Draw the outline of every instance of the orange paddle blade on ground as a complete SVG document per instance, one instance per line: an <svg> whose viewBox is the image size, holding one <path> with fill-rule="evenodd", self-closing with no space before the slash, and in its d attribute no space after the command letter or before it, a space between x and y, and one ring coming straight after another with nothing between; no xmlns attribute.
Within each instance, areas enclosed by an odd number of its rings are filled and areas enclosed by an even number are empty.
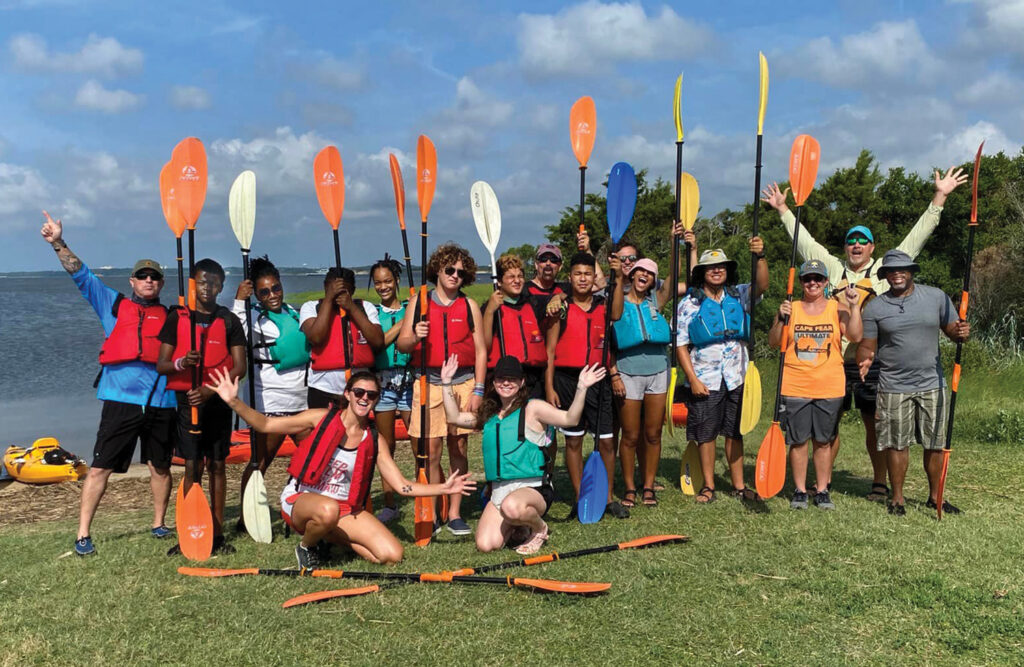
<svg viewBox="0 0 1024 667"><path fill-rule="evenodd" d="M209 577L214 578L244 575L259 575L259 568L253 568L233 569L211 568L201 568L182 566L177 569L178 574L199 577Z"/></svg>
<svg viewBox="0 0 1024 667"><path fill-rule="evenodd" d="M612 584L601 582L572 582L523 578L511 578L510 582L513 586L530 588L541 591L584 595L600 593L610 589Z"/></svg>
<svg viewBox="0 0 1024 667"><path fill-rule="evenodd" d="M785 483L786 467L786 453L785 440L779 422L772 422L757 454L755 469L755 488L759 496L763 499L768 499L773 497L781 491Z"/></svg>
<svg viewBox="0 0 1024 667"><path fill-rule="evenodd" d="M292 598L282 604L282 608L289 608L306 604L318 602L341 597L345 597L358 596L376 592L381 589L377 584L363 587L316 592Z"/></svg>
<svg viewBox="0 0 1024 667"><path fill-rule="evenodd" d="M389 154L390 169L394 192L397 214L401 229L405 231L405 193L404 182L398 160L394 154Z"/></svg>
<svg viewBox="0 0 1024 667"><path fill-rule="evenodd" d="M427 220L434 196L436 185L437 163L436 151L433 142L425 135L420 135L417 144L417 191L419 207L422 222Z"/></svg>
<svg viewBox="0 0 1024 667"><path fill-rule="evenodd" d="M820 159L820 147L818 141L811 136L806 134L797 136L792 145L789 166L790 185L793 192L796 206L802 206L813 189Z"/></svg>
<svg viewBox="0 0 1024 667"><path fill-rule="evenodd" d="M163 214L168 225L176 237L180 239L185 231L186 224L177 207L174 194L176 183L175 174L172 167L172 162L167 162L160 172L159 185Z"/></svg>
<svg viewBox="0 0 1024 667"><path fill-rule="evenodd" d="M314 162L314 180L317 198L321 209L325 217L333 229L337 230L343 213L345 196L344 185L343 166L339 151L334 145L323 148L316 156Z"/></svg>
<svg viewBox="0 0 1024 667"><path fill-rule="evenodd" d="M212 553L213 537L213 520L209 505L201 487L199 483L193 483L191 487L185 496L177 528L181 552L187 558L194 561L204 561L209 559Z"/></svg>
<svg viewBox="0 0 1024 667"><path fill-rule="evenodd" d="M175 175L174 196L177 207L188 229L194 229L199 218L205 201L207 186L207 160L205 150L201 141L194 137L188 137L177 144L172 153L171 163Z"/></svg>
<svg viewBox="0 0 1024 667"><path fill-rule="evenodd" d="M593 99L587 95L578 99L573 105L570 112L570 138L573 151L581 167L586 167L593 148L596 136L596 111Z"/></svg>

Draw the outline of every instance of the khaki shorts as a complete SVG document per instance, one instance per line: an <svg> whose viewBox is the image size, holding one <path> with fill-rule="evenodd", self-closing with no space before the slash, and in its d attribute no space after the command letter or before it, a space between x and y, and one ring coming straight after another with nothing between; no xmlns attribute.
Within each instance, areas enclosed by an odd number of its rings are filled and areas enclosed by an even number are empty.
<svg viewBox="0 0 1024 667"><path fill-rule="evenodd" d="M442 386L428 383L428 418L429 432L427 437L435 438L446 436L449 432L460 435L472 433L474 430L454 427L449 430L443 405ZM411 410L411 418L408 432L411 437L421 437L420 410L420 380L414 380ZM471 377L462 383L451 385L461 410L466 410L475 385L475 379Z"/></svg>
<svg viewBox="0 0 1024 667"><path fill-rule="evenodd" d="M904 393L878 391L876 409L877 451L888 449L904 450L916 442L929 450L939 450L945 446L947 418L947 396L942 388L930 390Z"/></svg>

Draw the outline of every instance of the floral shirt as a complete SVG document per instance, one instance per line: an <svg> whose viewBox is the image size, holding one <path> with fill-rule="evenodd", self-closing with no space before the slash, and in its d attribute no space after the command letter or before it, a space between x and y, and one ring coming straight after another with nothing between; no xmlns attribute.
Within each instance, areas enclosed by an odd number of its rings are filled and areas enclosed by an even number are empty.
<svg viewBox="0 0 1024 667"><path fill-rule="evenodd" d="M748 347L746 341L729 340L700 347L693 347L688 350L696 377L711 391L720 390L724 381L726 389L733 390L743 384L749 359ZM678 346L689 346L689 325L699 310L700 304L696 299L688 295L681 300L678 307L678 325L676 342ZM749 283L745 283L735 286L745 311L749 313Z"/></svg>

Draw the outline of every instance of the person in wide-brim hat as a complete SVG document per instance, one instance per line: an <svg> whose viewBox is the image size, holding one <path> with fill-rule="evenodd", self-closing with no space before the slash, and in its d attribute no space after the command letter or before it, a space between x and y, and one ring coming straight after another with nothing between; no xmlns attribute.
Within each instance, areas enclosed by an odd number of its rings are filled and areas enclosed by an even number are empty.
<svg viewBox="0 0 1024 667"><path fill-rule="evenodd" d="M891 270L906 270L914 274L918 273L920 269L919 265L912 260L908 254L902 251L894 249L885 253L881 265L878 269L877 274L881 279L885 279L888 274Z"/></svg>
<svg viewBox="0 0 1024 667"><path fill-rule="evenodd" d="M727 272L726 285L735 285L738 280L737 262L734 260L730 260L721 248L706 250L702 253L697 263L692 267L690 281L691 287L698 288L703 286L706 271L709 267L721 265L725 265Z"/></svg>

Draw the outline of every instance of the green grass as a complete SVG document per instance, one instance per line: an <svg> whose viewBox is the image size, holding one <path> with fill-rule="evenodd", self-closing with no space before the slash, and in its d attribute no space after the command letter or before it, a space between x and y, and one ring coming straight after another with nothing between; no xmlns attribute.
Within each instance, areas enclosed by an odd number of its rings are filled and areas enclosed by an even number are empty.
<svg viewBox="0 0 1024 667"><path fill-rule="evenodd" d="M1000 411L1020 416L1022 368L996 373L965 373L947 496L967 512L938 522L923 506L928 490L916 448L912 457L906 518L889 517L882 506L864 501L870 480L861 427L851 417L841 426L844 443L835 474L835 512L788 510L789 487L757 513L722 493L715 504L700 508L674 488L683 441L666 439L660 477L670 486L655 509L636 508L630 521L606 519L591 527L564 521L569 506L560 501L551 508L552 548L562 551L617 542L649 534L677 532L691 536L690 544L599 555L507 572L518 576L612 582L610 593L596 598L575 598L480 586L411 584L374 594L289 610L279 608L284 599L315 590L362 585L358 582L254 577L217 580L185 578L174 571L184 561L162 555L168 544L147 537L148 513L100 514L94 530L99 555L85 560L66 556L74 530L73 522L21 524L0 529L0 664L107 663L416 664L681 664L685 662L760 664L1018 664L1024 651L1024 580L1021 445L984 439ZM513 553L477 554L471 542L443 534L426 550L411 545L411 503L405 503L397 535L408 547L399 571L432 571L513 559ZM210 561L217 567L291 567L295 540L277 534L273 545L258 545L241 536L234 541L239 553ZM766 405L761 428L747 438L747 479L772 406ZM340 561L333 567L367 570L382 569L359 561ZM765 387L773 387L771 363L762 363ZM717 487L729 489L719 461ZM558 481L562 498L570 495L563 475Z"/></svg>

